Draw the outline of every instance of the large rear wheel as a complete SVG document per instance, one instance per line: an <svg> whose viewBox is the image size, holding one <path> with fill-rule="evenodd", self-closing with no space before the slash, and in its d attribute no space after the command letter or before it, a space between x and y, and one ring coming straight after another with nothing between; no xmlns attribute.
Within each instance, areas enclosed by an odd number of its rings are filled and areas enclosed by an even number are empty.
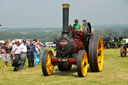
<svg viewBox="0 0 128 85"><path fill-rule="evenodd" d="M77 68L78 76L81 77L85 77L87 75L88 67L88 59L87 54L85 50L80 50L77 57Z"/></svg>
<svg viewBox="0 0 128 85"><path fill-rule="evenodd" d="M52 57L54 56L52 51L46 50L45 50L42 57L41 62L42 71L44 75L44 76L48 76L52 75L53 71L54 71L54 66L51 61Z"/></svg>
<svg viewBox="0 0 128 85"><path fill-rule="evenodd" d="M127 46L123 45L120 49L120 53L121 57L126 57L127 55Z"/></svg>
<svg viewBox="0 0 128 85"><path fill-rule="evenodd" d="M103 41L102 37L91 36L90 40L89 41L89 48L88 52L89 50L88 54L89 52L88 56L89 54L89 58L90 70L93 72L98 72L102 71L103 67L104 59L104 48Z"/></svg>

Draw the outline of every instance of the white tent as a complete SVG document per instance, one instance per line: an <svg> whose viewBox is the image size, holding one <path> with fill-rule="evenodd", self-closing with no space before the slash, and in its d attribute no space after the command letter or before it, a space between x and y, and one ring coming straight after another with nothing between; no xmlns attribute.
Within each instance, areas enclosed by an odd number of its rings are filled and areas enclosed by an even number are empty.
<svg viewBox="0 0 128 85"><path fill-rule="evenodd" d="M128 39L122 39L126 41L126 43L128 43Z"/></svg>
<svg viewBox="0 0 128 85"><path fill-rule="evenodd" d="M0 43L5 43L5 41L4 40L0 40Z"/></svg>

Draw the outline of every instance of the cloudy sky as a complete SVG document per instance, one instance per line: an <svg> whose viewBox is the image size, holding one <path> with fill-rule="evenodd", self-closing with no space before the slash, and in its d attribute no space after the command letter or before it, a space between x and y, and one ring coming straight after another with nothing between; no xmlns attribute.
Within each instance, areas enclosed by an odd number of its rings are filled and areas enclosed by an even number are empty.
<svg viewBox="0 0 128 85"><path fill-rule="evenodd" d="M71 4L70 11L70 19L69 23L72 24L73 24L74 19L79 19L80 24L82 20L82 19L86 19L86 20L91 22L94 25L102 25L121 24L128 24L128 0L0 0L0 24L1 24L5 27L62 27L62 9L61 4L63 3L67 3Z"/></svg>

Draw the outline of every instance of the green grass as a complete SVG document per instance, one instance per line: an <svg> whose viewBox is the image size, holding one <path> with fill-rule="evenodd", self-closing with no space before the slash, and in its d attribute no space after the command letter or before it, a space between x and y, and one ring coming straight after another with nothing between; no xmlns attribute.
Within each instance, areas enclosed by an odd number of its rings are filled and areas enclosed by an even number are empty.
<svg viewBox="0 0 128 85"><path fill-rule="evenodd" d="M26 67L26 68L27 69L16 72L11 71L13 70L13 69L9 63L9 67L5 68L4 69L4 65L3 61L0 60L0 66L1 66L4 73L0 70L0 85L128 85L128 57L124 58L121 58L120 55L120 50L118 49L111 49L107 50L106 48L105 52L105 56L104 67L103 72L94 73L90 72L88 72L87 76L82 78L78 77L77 78L76 66L73 67L71 71L67 72L62 72L58 71L57 67L56 67L53 75L48 77L46 77L42 75L41 67L39 64L37 67L31 68Z"/></svg>

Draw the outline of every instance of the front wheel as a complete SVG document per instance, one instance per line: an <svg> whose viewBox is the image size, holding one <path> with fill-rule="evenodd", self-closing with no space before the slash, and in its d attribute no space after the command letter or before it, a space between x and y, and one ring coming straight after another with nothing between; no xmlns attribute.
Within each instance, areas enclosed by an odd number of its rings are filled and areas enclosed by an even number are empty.
<svg viewBox="0 0 128 85"><path fill-rule="evenodd" d="M77 57L77 68L78 76L81 77L85 77L87 75L88 65L88 59L87 54L85 50L80 50Z"/></svg>
<svg viewBox="0 0 128 85"><path fill-rule="evenodd" d="M52 74L54 70L54 66L51 61L51 60L53 56L53 52L48 50L45 50L42 57L41 61L41 65L42 71L44 75L44 76L48 76L52 75Z"/></svg>

